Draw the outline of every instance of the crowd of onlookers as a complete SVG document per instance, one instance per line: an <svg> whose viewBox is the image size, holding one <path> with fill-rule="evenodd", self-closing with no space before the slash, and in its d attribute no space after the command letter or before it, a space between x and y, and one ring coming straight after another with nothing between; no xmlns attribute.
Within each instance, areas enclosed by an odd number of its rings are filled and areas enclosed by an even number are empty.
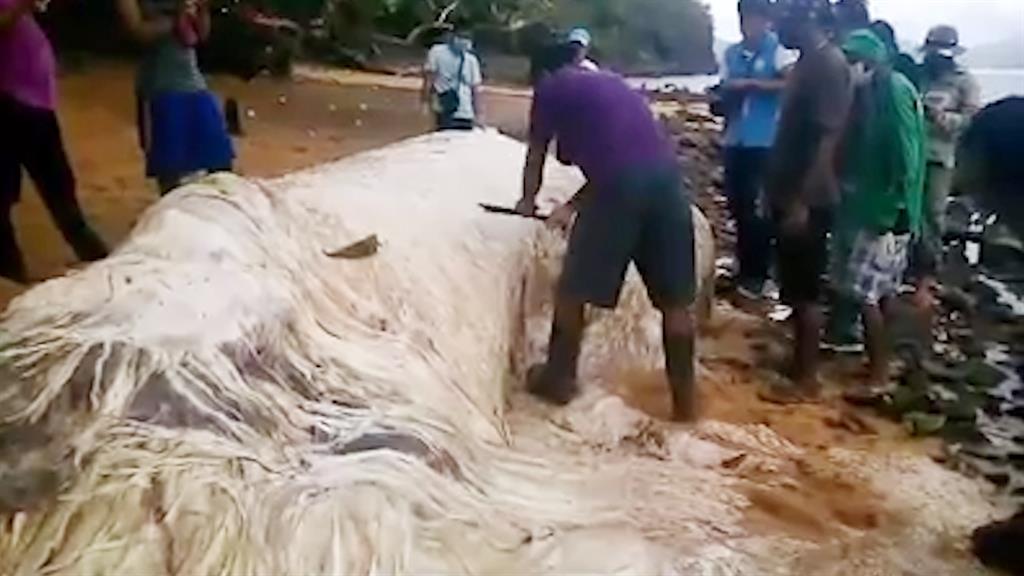
<svg viewBox="0 0 1024 576"><path fill-rule="evenodd" d="M760 299L769 293L773 269L785 301L793 306L795 353L789 375L796 386L770 394L781 400L814 394L818 387L817 366L822 334L825 347L840 351L867 349L872 387L888 385L889 351L885 311L908 279L913 279L920 307L929 308L942 258L947 200L952 189L958 139L980 107L980 90L973 76L956 61L963 52L955 27L942 25L932 28L921 49L921 61L901 51L892 25L870 19L864 2L816 0L739 0L743 40L726 51L724 81L717 91L717 111L725 117L725 188L738 231L738 290L745 299ZM830 308L827 323L821 306L828 292ZM786 56L791 49L800 52L795 62Z"/></svg>
<svg viewBox="0 0 1024 576"><path fill-rule="evenodd" d="M818 365L821 348L868 352L869 393L889 385L890 350L887 325L891 303L908 284L920 309L930 311L942 258L947 198L952 188L958 141L981 104L976 79L956 61L962 52L956 28L936 25L927 35L919 59L902 52L891 24L870 19L865 3L854 0L738 0L743 39L724 52L723 82L711 91L713 112L725 118L724 151L725 192L737 227L738 293L748 301L768 298L776 281L793 312L794 350L785 377L762 393L767 400L799 403L819 393ZM533 215L548 147L554 142L558 160L580 168L588 180L577 196L547 217L556 225L573 227L558 295L547 362L532 371L529 385L538 395L562 403L575 396L575 371L586 305L615 307L626 267L635 262L655 303L664 313L666 369L679 419L695 416L692 369L692 321L685 312L693 297L692 243L692 226L672 212L680 207L666 199L680 184L662 176L674 167L672 147L622 78L599 70L587 59L590 35L577 31L535 61L535 90L520 212Z"/></svg>
<svg viewBox="0 0 1024 576"><path fill-rule="evenodd" d="M51 44L34 17L34 12L46 9L47 2L39 0L0 0L0 147L0 276L19 282L28 281L24 260L15 236L10 213L20 197L22 169L32 178L50 214L79 258L86 261L101 259L108 253L105 244L86 222L76 197L75 179L66 153L56 113L56 61ZM185 177L200 172L229 170L235 156L221 108L208 89L197 62L196 46L210 35L210 6L206 0L117 0L117 5L124 27L143 46L144 54L138 70L135 90L139 141L145 154L147 175L157 181L162 194L177 186Z"/></svg>

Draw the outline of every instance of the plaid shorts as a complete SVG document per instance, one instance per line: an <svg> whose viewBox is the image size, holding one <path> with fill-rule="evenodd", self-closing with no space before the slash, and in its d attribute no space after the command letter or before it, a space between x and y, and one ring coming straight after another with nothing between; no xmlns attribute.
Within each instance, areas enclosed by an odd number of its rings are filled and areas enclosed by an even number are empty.
<svg viewBox="0 0 1024 576"><path fill-rule="evenodd" d="M855 237L846 269L849 295L865 304L876 305L883 299L897 293L903 280L903 276L908 266L911 241L910 234L897 234L890 232L880 234L860 230Z"/></svg>

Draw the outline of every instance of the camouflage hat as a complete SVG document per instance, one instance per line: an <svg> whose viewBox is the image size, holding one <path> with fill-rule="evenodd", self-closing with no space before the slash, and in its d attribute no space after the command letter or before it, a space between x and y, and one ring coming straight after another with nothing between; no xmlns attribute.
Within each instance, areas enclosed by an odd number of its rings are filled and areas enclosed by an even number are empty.
<svg viewBox="0 0 1024 576"><path fill-rule="evenodd" d="M922 48L923 51L936 53L943 56L952 58L963 54L966 50L959 44L959 33L955 27L947 25L940 25L932 28L928 33L926 39L925 44Z"/></svg>

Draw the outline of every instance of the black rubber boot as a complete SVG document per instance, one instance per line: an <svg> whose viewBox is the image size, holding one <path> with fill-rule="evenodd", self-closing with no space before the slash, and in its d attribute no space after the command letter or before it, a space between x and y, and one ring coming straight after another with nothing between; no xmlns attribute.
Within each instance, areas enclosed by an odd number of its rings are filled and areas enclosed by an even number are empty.
<svg viewBox="0 0 1024 576"><path fill-rule="evenodd" d="M556 319L553 323L548 352L548 359L546 363L532 367L527 376L528 388L531 393L547 401L557 405L567 405L578 395L577 366L581 348L582 330L576 331L561 329Z"/></svg>
<svg viewBox="0 0 1024 576"><path fill-rule="evenodd" d="M697 394L694 373L695 360L694 355L694 337L687 336L670 335L666 333L663 337L666 363L665 367L673 401L673 416L676 421L685 422L691 422L697 420Z"/></svg>

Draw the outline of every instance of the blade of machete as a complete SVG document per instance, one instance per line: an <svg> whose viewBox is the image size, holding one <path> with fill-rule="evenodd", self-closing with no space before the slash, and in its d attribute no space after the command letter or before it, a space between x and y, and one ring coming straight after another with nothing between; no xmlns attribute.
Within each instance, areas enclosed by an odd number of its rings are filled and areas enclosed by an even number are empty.
<svg viewBox="0 0 1024 576"><path fill-rule="evenodd" d="M546 221L548 217L539 214L525 215L511 208L488 204L480 203L480 207L489 213L527 218L533 219L541 221Z"/></svg>

